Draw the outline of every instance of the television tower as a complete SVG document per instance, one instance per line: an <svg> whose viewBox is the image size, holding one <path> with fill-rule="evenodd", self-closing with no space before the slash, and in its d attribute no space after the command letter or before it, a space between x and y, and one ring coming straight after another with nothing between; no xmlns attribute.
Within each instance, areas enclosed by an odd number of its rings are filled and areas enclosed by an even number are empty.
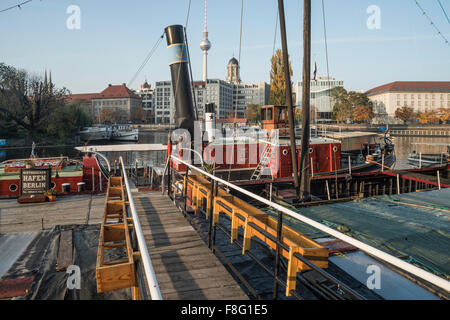
<svg viewBox="0 0 450 320"><path fill-rule="evenodd" d="M206 84L207 78L207 51L211 48L211 44L209 40L208 41L207 22L207 0L205 0L205 6L204 4L205 9L204 14L204 26L203 39L200 44L200 47L203 52L203 82L205 82Z"/></svg>

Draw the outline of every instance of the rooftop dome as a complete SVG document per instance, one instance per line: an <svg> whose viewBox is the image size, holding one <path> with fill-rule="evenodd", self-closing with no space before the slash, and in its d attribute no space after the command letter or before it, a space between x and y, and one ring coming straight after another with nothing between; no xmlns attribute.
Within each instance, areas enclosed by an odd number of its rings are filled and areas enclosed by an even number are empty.
<svg viewBox="0 0 450 320"><path fill-rule="evenodd" d="M230 58L228 65L232 64L237 65L239 64L237 60L236 58L235 60L234 56L231 60Z"/></svg>

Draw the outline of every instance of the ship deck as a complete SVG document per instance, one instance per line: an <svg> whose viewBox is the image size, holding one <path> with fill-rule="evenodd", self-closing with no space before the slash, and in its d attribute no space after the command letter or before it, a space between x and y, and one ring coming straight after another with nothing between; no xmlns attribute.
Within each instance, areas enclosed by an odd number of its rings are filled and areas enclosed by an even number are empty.
<svg viewBox="0 0 450 320"><path fill-rule="evenodd" d="M134 193L133 196L141 225L163 299L190 300L221 300L248 299L248 297L214 254L210 251L205 243L188 221L170 199L159 192L151 192L149 193Z"/></svg>
<svg viewBox="0 0 450 320"><path fill-rule="evenodd" d="M388 196L382 196L357 200L351 202L337 203L299 209L301 214L327 225L343 230L347 230L348 234L379 249L403 258L408 261L448 279L450 275L450 189L425 191ZM308 234L315 238L325 237L323 233L287 217L286 222L303 233Z"/></svg>
<svg viewBox="0 0 450 320"><path fill-rule="evenodd" d="M59 177L68 177L81 176L83 175L83 171L81 167L76 165L70 165L72 166L67 166L60 170L54 171L56 170L52 170L52 177L55 177L57 173ZM19 179L20 177L20 171L16 172L5 172L5 168L4 167L0 167L0 180L6 180Z"/></svg>

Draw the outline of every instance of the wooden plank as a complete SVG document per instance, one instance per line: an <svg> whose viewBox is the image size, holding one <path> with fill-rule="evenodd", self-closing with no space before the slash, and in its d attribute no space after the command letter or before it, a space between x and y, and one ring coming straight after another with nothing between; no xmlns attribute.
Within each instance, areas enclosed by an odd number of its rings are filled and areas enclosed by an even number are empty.
<svg viewBox="0 0 450 320"><path fill-rule="evenodd" d="M59 241L59 245L57 261L56 266L56 271L65 271L68 266L72 265L73 255L72 230L66 230L61 232Z"/></svg>
<svg viewBox="0 0 450 320"><path fill-rule="evenodd" d="M24 296L29 293L29 289L35 278L33 275L29 277L24 277L13 279L4 280L0 281L0 299L4 299L16 297L20 296Z"/></svg>
<svg viewBox="0 0 450 320"><path fill-rule="evenodd" d="M144 235L163 298L164 299L192 299L196 300L213 299L249 299L218 259L207 247L205 243L175 205L167 197L157 193L146 193L145 198L136 193L135 202Z"/></svg>

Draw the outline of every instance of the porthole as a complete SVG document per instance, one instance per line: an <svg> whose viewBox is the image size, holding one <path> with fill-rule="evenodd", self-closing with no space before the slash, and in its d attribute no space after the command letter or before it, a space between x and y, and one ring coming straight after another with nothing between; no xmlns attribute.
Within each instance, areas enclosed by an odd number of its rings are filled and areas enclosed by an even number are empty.
<svg viewBox="0 0 450 320"><path fill-rule="evenodd" d="M12 184L9 186L9 190L12 192L13 192L17 191L18 187L16 184Z"/></svg>
<svg viewBox="0 0 450 320"><path fill-rule="evenodd" d="M314 149L313 148L309 148L309 152L311 155L314 151Z"/></svg>
<svg viewBox="0 0 450 320"><path fill-rule="evenodd" d="M282 152L282 153L285 157L288 153L288 150L286 149L285 148Z"/></svg>
<svg viewBox="0 0 450 320"><path fill-rule="evenodd" d="M338 150L337 146L334 146L333 149L334 152L337 152Z"/></svg>
<svg viewBox="0 0 450 320"><path fill-rule="evenodd" d="M50 185L50 189L54 189L56 186L57 185L53 182L51 182Z"/></svg>

